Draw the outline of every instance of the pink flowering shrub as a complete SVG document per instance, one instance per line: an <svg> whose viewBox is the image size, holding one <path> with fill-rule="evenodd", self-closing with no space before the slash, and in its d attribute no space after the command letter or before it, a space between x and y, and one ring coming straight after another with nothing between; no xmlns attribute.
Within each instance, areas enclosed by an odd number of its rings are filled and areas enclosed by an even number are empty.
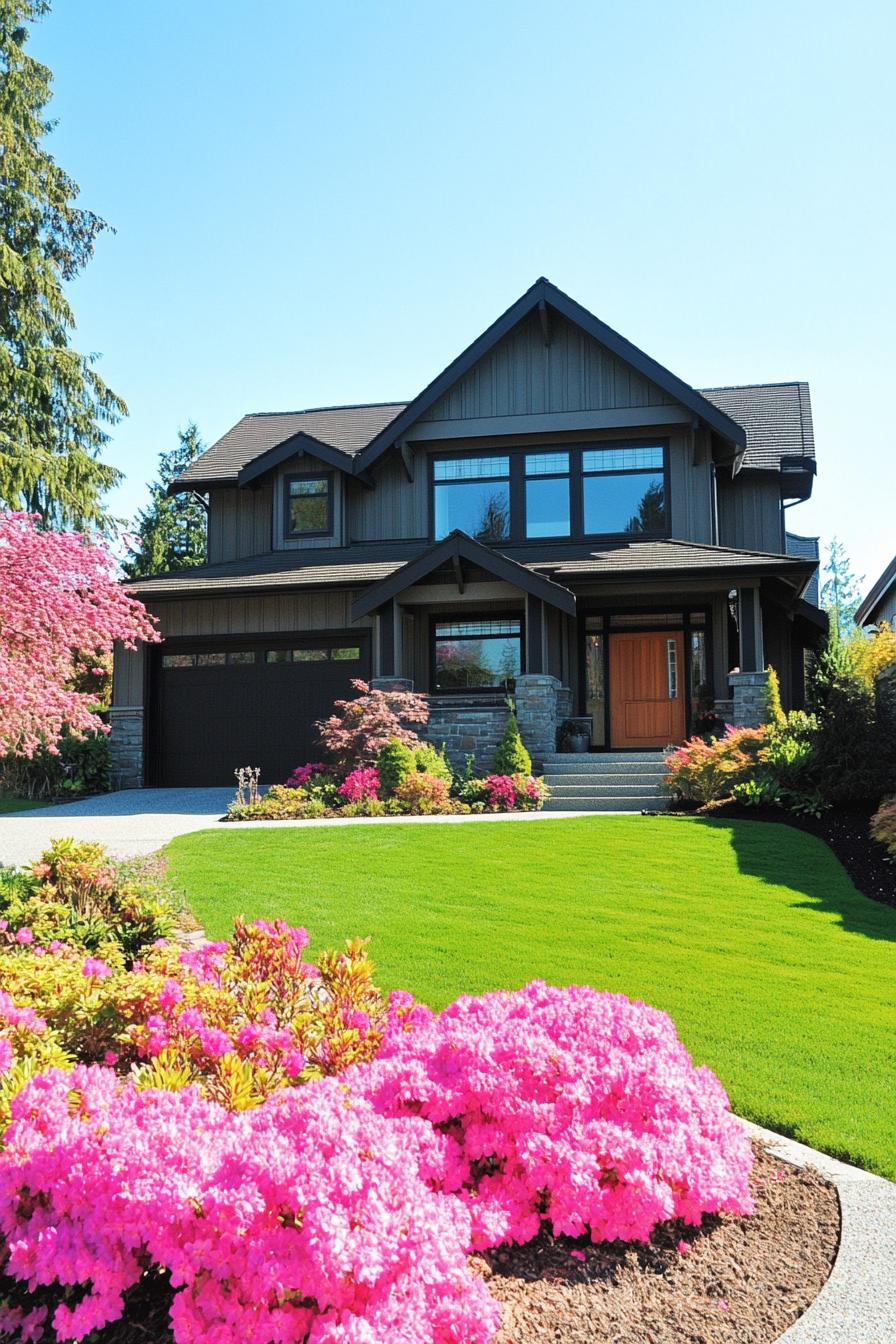
<svg viewBox="0 0 896 1344"><path fill-rule="evenodd" d="M353 700L336 700L334 714L316 725L321 743L328 757L337 768L347 772L360 765L374 765L381 750L394 738L416 748L420 741L418 734L408 725L428 723L429 707L425 697L411 692L374 690L363 680L353 679L352 684L358 694Z"/></svg>
<svg viewBox="0 0 896 1344"><path fill-rule="evenodd" d="M462 1204L429 1189L425 1173L440 1169L447 1142L424 1119L383 1117L334 1079L280 1093L256 1110L235 1116L190 1089L177 1093L137 1090L105 1069L80 1066L70 1073L55 1070L33 1081L13 1103L13 1118L0 1159L0 1231L9 1251L6 1273L24 1289L0 1314L0 1331L15 1329L35 1339L48 1315L59 1340L79 1339L122 1316L124 1291L139 1282L147 1266L168 1271L174 1291L171 1318L176 1341L227 1344L232 1340L354 1344L405 1340L420 1344L489 1344L499 1322L499 1307L466 1264L471 1219ZM63 1301L62 1284L84 1288L76 1306Z"/></svg>
<svg viewBox="0 0 896 1344"><path fill-rule="evenodd" d="M366 799L373 799L378 797L380 783L378 769L374 766L360 766L349 773L338 789L338 793L348 802L356 802Z"/></svg>
<svg viewBox="0 0 896 1344"><path fill-rule="evenodd" d="M436 1018L420 1009L387 1035L378 1060L350 1075L380 1111L388 1115L421 1115L453 1140L439 1175L441 1189L458 1194L473 1218L473 1244L476 1249L533 1238L545 1219L555 1234L590 1235L593 1240L648 1240L656 1223L677 1217L696 1224L706 1212L752 1213L748 1182L753 1154L743 1129L729 1111L726 1092L708 1068L695 1068L668 1015L623 997L577 986L559 990L535 981L522 990L459 999Z"/></svg>
<svg viewBox="0 0 896 1344"><path fill-rule="evenodd" d="M472 806L493 812L524 811L538 810L542 806L547 793L543 780L527 774L507 775L490 774L485 779L471 779L461 787L461 798Z"/></svg>
<svg viewBox="0 0 896 1344"><path fill-rule="evenodd" d="M293 789L304 788L314 776L327 773L328 768L325 763L308 763L295 767L284 787Z"/></svg>
<svg viewBox="0 0 896 1344"><path fill-rule="evenodd" d="M102 545L84 534L43 529L35 515L0 512L0 713L0 754L31 758L42 748L55 755L64 729L74 736L108 731L96 712L96 668L100 677L116 640L128 648L160 638L144 607L117 582L115 560Z"/></svg>

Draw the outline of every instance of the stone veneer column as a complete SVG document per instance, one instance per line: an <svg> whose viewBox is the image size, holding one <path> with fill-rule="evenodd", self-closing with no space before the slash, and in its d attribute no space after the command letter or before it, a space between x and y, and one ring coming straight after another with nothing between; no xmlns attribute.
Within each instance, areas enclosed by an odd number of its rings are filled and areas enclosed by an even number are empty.
<svg viewBox="0 0 896 1344"><path fill-rule="evenodd" d="M733 691L733 709L731 721L735 727L757 727L765 720L767 700L767 672L763 671L729 673L729 681Z"/></svg>
<svg viewBox="0 0 896 1344"><path fill-rule="evenodd" d="M533 771L541 772L545 755L556 751L556 735L558 724L558 700L563 689L559 679L547 674L531 673L516 676L514 696L521 738L532 759Z"/></svg>
<svg viewBox="0 0 896 1344"><path fill-rule="evenodd" d="M144 787L144 712L142 707L113 707L109 711L112 790Z"/></svg>

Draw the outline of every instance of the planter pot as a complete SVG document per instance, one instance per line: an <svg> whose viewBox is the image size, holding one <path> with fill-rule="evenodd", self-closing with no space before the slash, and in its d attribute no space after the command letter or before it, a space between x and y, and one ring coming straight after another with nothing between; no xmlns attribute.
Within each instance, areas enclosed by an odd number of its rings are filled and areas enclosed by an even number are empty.
<svg viewBox="0 0 896 1344"><path fill-rule="evenodd" d="M576 735L569 738L569 751L576 754L583 754L589 752L590 742L589 737L584 735Z"/></svg>

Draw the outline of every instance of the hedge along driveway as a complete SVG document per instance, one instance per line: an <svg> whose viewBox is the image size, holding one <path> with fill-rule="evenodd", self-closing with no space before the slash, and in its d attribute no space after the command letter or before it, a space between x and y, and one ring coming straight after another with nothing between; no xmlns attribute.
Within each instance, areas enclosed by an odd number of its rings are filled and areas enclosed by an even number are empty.
<svg viewBox="0 0 896 1344"><path fill-rule="evenodd" d="M675 818L601 817L516 824L357 827L201 832L179 837L168 848L174 876L211 936L226 936L235 913L305 924L318 948L357 934L370 936L380 982L386 988L405 987L436 1008L462 993L516 987L536 976L557 984L580 982L643 999L671 1013L693 1057L717 1071L741 1115L896 1179L896 911L861 896L824 843L784 825Z"/></svg>

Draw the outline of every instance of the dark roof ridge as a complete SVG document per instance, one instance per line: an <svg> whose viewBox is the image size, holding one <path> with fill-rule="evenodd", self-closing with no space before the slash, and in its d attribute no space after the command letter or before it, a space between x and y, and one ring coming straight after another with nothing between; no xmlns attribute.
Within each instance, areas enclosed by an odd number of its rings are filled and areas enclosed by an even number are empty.
<svg viewBox="0 0 896 1344"><path fill-rule="evenodd" d="M404 400L384 400L386 401L338 404L322 406L308 407L295 410L286 410L251 412L244 413L242 419L269 417L287 415L298 415L341 410L360 410L394 406L405 406L409 403Z"/></svg>
<svg viewBox="0 0 896 1344"><path fill-rule="evenodd" d="M742 547L732 547L719 545L715 543L695 541L679 538L666 537L662 538L644 538L640 542L634 538L630 541L625 540L618 544L628 546L641 544L648 545L658 540L667 545L673 545L686 548L705 549L716 551L768 558L768 557L791 560L796 557L782 553L758 551ZM595 547L595 552L600 548Z"/></svg>
<svg viewBox="0 0 896 1344"><path fill-rule="evenodd" d="M702 392L745 390L763 388L808 386L808 380L797 378L771 381L763 381L732 384L727 384L711 386L695 389Z"/></svg>

